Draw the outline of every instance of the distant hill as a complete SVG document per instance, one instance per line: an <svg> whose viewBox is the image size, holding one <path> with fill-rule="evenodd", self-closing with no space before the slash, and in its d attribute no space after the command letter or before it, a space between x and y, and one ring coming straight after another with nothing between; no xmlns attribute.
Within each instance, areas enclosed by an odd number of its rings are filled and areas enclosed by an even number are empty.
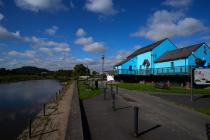
<svg viewBox="0 0 210 140"><path fill-rule="evenodd" d="M7 70L3 68L0 68L0 73L4 74L2 73L9 74L40 74L44 72L46 73L47 72L51 72L48 70L43 68L39 68L31 66L23 66L23 67L10 70Z"/></svg>
<svg viewBox="0 0 210 140"><path fill-rule="evenodd" d="M49 70L41 68L39 68L31 66L23 66L25 67L17 68L12 70L11 69L12 73L21 74L39 74L45 72L51 72Z"/></svg>

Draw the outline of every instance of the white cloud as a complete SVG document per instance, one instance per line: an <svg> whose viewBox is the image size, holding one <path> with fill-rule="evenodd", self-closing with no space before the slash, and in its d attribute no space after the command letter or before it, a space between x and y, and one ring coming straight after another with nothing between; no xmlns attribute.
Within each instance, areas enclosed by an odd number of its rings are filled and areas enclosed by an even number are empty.
<svg viewBox="0 0 210 140"><path fill-rule="evenodd" d="M140 45L136 45L132 47L134 48L132 49L136 50L142 48L142 46Z"/></svg>
<svg viewBox="0 0 210 140"><path fill-rule="evenodd" d="M1 26L0 27L0 39L7 39L11 40L9 39L14 40L21 40L20 33L19 31L14 32L10 32L5 28Z"/></svg>
<svg viewBox="0 0 210 140"><path fill-rule="evenodd" d="M54 54L48 53L50 54L46 55L47 53L41 51L55 51L51 48L47 49L45 48L41 49L41 47L38 51L37 49L32 50L20 51L16 51L14 50L7 53L7 56L9 57L4 56L4 63L0 63L0 67L13 68L15 68L23 66L32 66L41 67L53 70L62 69L68 69L72 67L72 66L67 59L61 59L59 58L63 57L63 54L55 53L57 54L52 53ZM68 60L72 60L72 62L75 61L71 58L70 58L68 54L67 54L64 56L70 59ZM42 54L43 53L45 54Z"/></svg>
<svg viewBox="0 0 210 140"><path fill-rule="evenodd" d="M192 0L165 0L167 1L163 2L163 5L175 7L177 8L182 7L188 7L192 2Z"/></svg>
<svg viewBox="0 0 210 140"><path fill-rule="evenodd" d="M145 37L151 40L157 40L165 38L172 38L178 36L189 36L195 33L201 32L207 29L201 21L197 19L190 17L186 17L183 13L177 12L170 12L166 10L159 10L161 11L156 11L148 20L146 26L141 27L140 30L132 34L132 36L141 37Z"/></svg>
<svg viewBox="0 0 210 140"><path fill-rule="evenodd" d="M101 42L94 42L94 43L84 46L83 50L89 52L104 52L105 50L104 44Z"/></svg>
<svg viewBox="0 0 210 140"><path fill-rule="evenodd" d="M27 10L33 11L34 12L38 12L42 10L45 11L52 11L65 10L68 8L63 4L62 0L15 0L16 5L21 8Z"/></svg>
<svg viewBox="0 0 210 140"><path fill-rule="evenodd" d="M114 9L113 5L113 1L111 0L86 0L85 8L89 11L96 13L102 14L105 15L113 15L117 13L118 12Z"/></svg>
<svg viewBox="0 0 210 140"><path fill-rule="evenodd" d="M86 34L85 30L83 28L79 28L76 33L76 36L81 37L85 36Z"/></svg>
<svg viewBox="0 0 210 140"><path fill-rule="evenodd" d="M59 47L68 47L70 46L66 43L57 42L48 40L44 40L40 38L34 36L30 38L26 38L26 40L25 41L32 44L34 46L41 47L39 46L44 46Z"/></svg>
<svg viewBox="0 0 210 140"><path fill-rule="evenodd" d="M75 42L75 44L79 45L83 45L83 46L91 44L93 42L93 38L91 37L80 37L82 38L78 38Z"/></svg>
<svg viewBox="0 0 210 140"><path fill-rule="evenodd" d="M3 20L4 16L1 12L0 15L0 21Z"/></svg>
<svg viewBox="0 0 210 140"><path fill-rule="evenodd" d="M53 50L57 52L70 52L72 50L68 47L55 47Z"/></svg>
<svg viewBox="0 0 210 140"><path fill-rule="evenodd" d="M0 27L0 39L15 41L19 41L20 42L29 44L36 47L46 46L55 47L61 47L68 48L69 46L69 44L61 42L57 42L49 40L45 40L37 37L36 36L28 37L22 36L20 33L20 31L12 32L9 31L5 28L1 26Z"/></svg>
<svg viewBox="0 0 210 140"><path fill-rule="evenodd" d="M43 47L38 49L40 50L38 51L40 51L44 53L51 54L52 53L52 49Z"/></svg>
<svg viewBox="0 0 210 140"><path fill-rule="evenodd" d="M58 30L60 28L56 26L52 26L52 27L45 30L45 33L51 36L54 36Z"/></svg>
<svg viewBox="0 0 210 140"><path fill-rule="evenodd" d="M76 33L77 38L78 37L75 41L74 43L78 45L79 45L83 46L83 50L87 52L99 52L101 53L105 51L106 50L104 46L104 43L103 42L99 42L93 41L95 40L91 37L83 37L87 34L84 29L80 28L79 28Z"/></svg>
<svg viewBox="0 0 210 140"><path fill-rule="evenodd" d="M57 59L61 56L69 57L69 53L71 49L67 43L52 41L53 40L48 40L34 36L30 37L26 36L21 36L23 35L19 31L13 32L9 31L4 27L0 25L0 40L6 40L13 41L26 44L30 46L32 46L31 50L21 51L12 50L6 53L2 53L0 52L1 57L5 59L4 63L0 63L0 67L13 68L14 68L27 65L40 67L52 69L66 68L70 68L68 63L59 60Z"/></svg>
<svg viewBox="0 0 210 140"><path fill-rule="evenodd" d="M72 60L75 62L79 64L79 63L87 65L96 65L97 63L94 59L90 58L81 58L83 59L78 59Z"/></svg>
<svg viewBox="0 0 210 140"><path fill-rule="evenodd" d="M131 52L129 51L124 50L120 50L116 52L118 53L117 54L116 59L121 60L125 59Z"/></svg>
<svg viewBox="0 0 210 140"><path fill-rule="evenodd" d="M13 51L15 50L8 52L8 55L11 56L21 57L34 58L35 56L35 51L29 50L27 50L23 52Z"/></svg>
<svg viewBox="0 0 210 140"><path fill-rule="evenodd" d="M42 47L38 49L40 50L39 51L47 54L52 55L53 52L57 52L66 53L71 51L72 50L68 47L60 47L50 48Z"/></svg>

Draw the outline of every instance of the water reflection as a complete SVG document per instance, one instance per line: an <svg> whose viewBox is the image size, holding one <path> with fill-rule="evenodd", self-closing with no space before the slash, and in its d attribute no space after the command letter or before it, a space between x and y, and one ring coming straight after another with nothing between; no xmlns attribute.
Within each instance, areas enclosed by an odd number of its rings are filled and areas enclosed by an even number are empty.
<svg viewBox="0 0 210 140"><path fill-rule="evenodd" d="M32 81L27 81L14 83L4 84L0 84L0 139L8 140L15 139L17 135L21 132L21 130L25 128L27 124L28 118L34 115L41 110L43 103L45 103L51 99L55 94L55 92L59 90L60 87L61 89L61 85L58 81L54 80L34 80Z"/></svg>

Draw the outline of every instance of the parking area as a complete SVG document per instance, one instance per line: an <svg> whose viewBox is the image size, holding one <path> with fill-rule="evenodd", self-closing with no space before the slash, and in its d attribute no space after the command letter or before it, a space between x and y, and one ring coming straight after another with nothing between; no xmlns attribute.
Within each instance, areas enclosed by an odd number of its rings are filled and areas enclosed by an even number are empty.
<svg viewBox="0 0 210 140"><path fill-rule="evenodd" d="M165 139L176 140L184 140L188 139L193 140L207 140L206 129L206 124L210 122L210 117L206 115L176 105L160 97L162 95L152 95L138 91L132 91L124 89L119 89L119 95L116 94L116 108L117 109L113 110L113 101L110 92L109 87L106 91L106 100L104 100L104 96L103 94L83 101L84 106L91 134L92 140L117 140L115 139L126 140L140 139L143 140L161 140ZM139 130L138 128L139 136L135 137L134 129L135 125L134 120L134 106L139 106L138 122Z"/></svg>

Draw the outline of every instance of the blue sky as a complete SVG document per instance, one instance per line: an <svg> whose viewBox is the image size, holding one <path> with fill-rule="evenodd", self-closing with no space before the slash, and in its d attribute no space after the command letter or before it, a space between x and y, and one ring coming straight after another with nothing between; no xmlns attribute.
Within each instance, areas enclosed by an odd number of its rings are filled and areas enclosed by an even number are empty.
<svg viewBox="0 0 210 140"><path fill-rule="evenodd" d="M105 56L105 69L111 69L112 65L118 62L124 58L134 50L149 44L153 42L164 38L168 38L178 46L176 47L182 47L193 44L203 42L210 44L210 31L209 10L210 4L209 0L132 0L0 0L0 67L10 68L14 68L28 65L46 68L53 70L60 69L67 69L72 68L75 64L82 63L89 66L89 68L96 70L100 70L100 58L103 53Z"/></svg>

